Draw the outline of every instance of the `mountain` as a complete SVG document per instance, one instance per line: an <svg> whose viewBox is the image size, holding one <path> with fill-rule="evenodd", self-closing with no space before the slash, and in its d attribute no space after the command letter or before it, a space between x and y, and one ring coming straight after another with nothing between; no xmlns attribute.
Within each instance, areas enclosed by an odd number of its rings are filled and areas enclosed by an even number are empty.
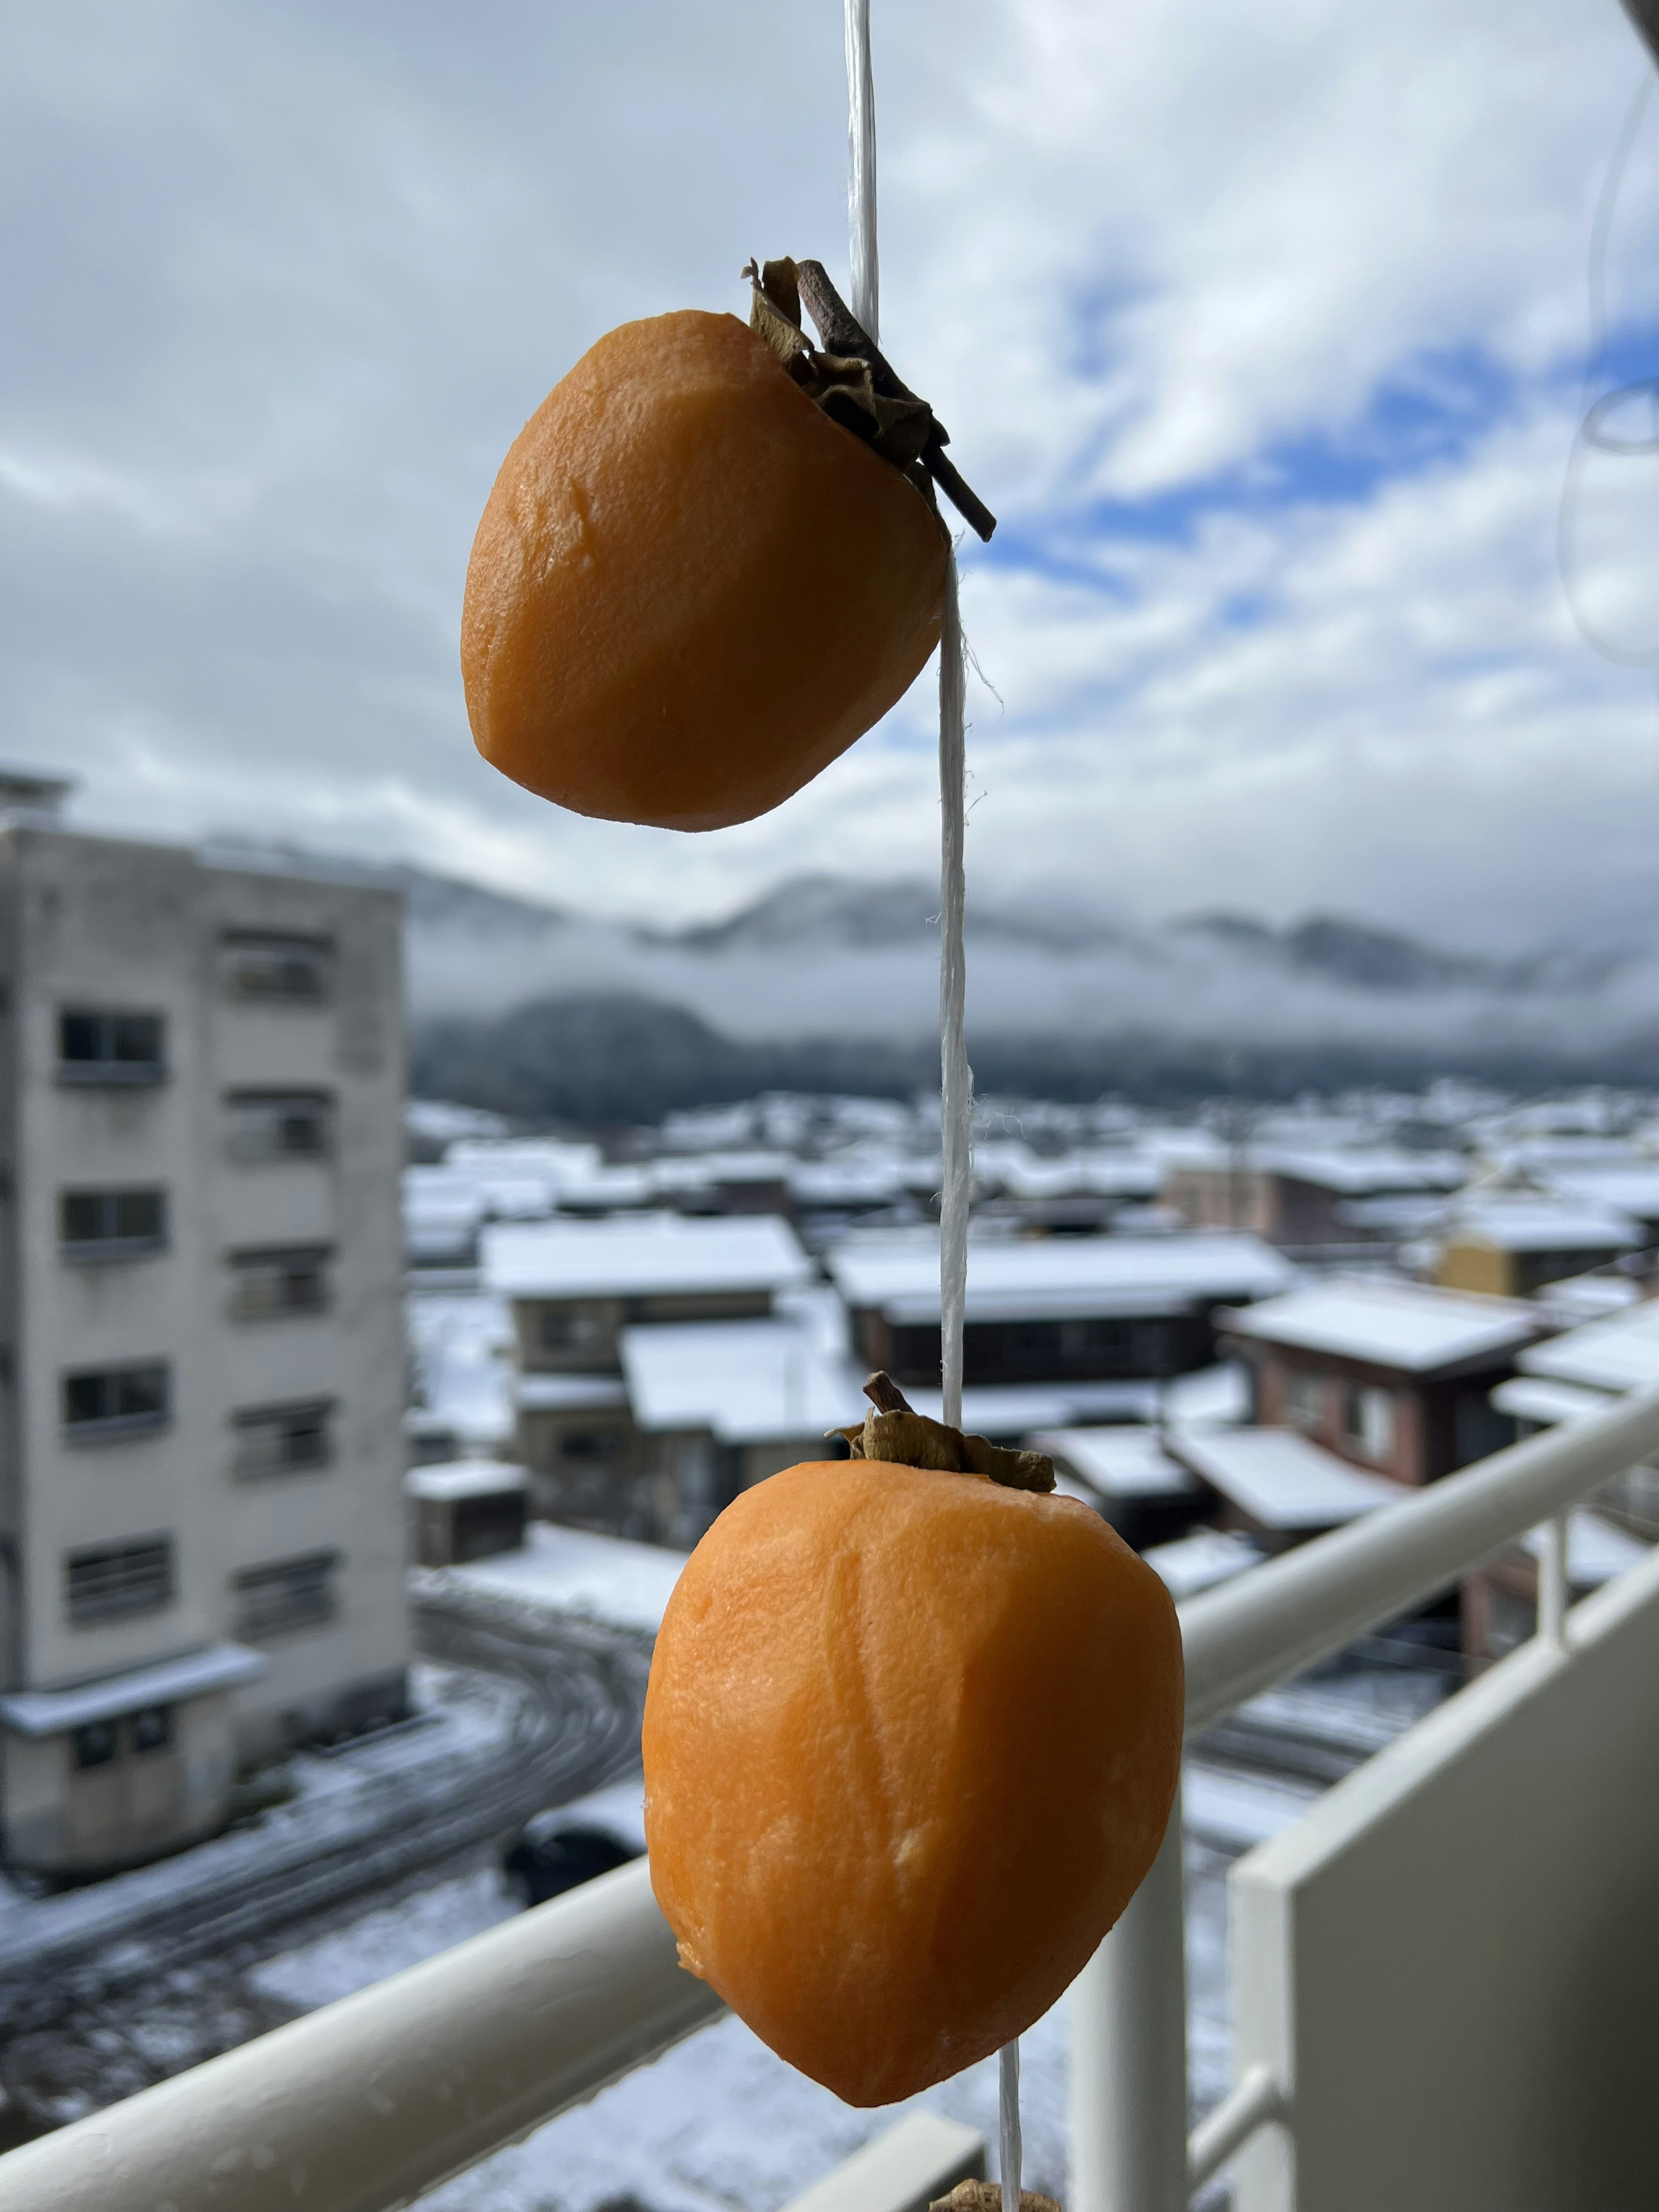
<svg viewBox="0 0 1659 2212"><path fill-rule="evenodd" d="M242 841L216 844L216 857L396 884L405 895L413 1082L422 1091L532 1117L647 1121L672 1108L785 1088L901 1093L936 1082L938 892L931 882L803 874L715 922L676 931L619 923L405 866L374 867ZM1145 1097L1227 1090L1267 1096L1368 1083L1407 1085L1455 1073L1525 1089L1567 1079L1659 1085L1659 955L1649 951L1557 946L1502 955L1465 951L1344 914L1316 913L1279 927L1251 915L1218 910L1138 928L1054 901L981 898L969 902L969 1039L981 1090L1079 1098L1114 1091Z"/></svg>

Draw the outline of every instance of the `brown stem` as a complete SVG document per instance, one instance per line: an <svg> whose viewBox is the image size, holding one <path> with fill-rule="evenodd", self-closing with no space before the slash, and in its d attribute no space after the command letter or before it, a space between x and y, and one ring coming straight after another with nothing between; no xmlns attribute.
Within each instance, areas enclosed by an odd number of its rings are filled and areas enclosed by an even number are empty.
<svg viewBox="0 0 1659 2212"><path fill-rule="evenodd" d="M867 363L872 388L884 398L915 399L841 298L820 262L805 260L795 264L799 299L815 321L824 351ZM997 520L943 453L949 435L935 416L921 462L981 541L989 542Z"/></svg>
<svg viewBox="0 0 1659 2212"><path fill-rule="evenodd" d="M884 1370L878 1370L869 1376L862 1387L864 1394L879 1412L912 1412L905 1396Z"/></svg>

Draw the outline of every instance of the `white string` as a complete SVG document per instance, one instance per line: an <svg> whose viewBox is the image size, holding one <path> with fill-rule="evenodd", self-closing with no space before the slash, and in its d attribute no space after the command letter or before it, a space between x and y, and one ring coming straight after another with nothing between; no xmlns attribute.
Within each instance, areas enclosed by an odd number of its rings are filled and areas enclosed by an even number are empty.
<svg viewBox="0 0 1659 2212"><path fill-rule="evenodd" d="M972 1079L965 1046L965 644L961 623L957 565L952 548L947 558L939 654L941 854L941 951L940 979L942 1176L940 1257L942 1373L945 1421L961 1425L964 1314L971 1176ZM849 106L849 234L852 313L872 340L879 343L876 134L868 0L843 0ZM1000 2058L1000 2163L1003 2212L1019 2212L1022 2157L1018 2039L1003 2047Z"/></svg>
<svg viewBox="0 0 1659 2212"><path fill-rule="evenodd" d="M964 1038L965 985L965 647L960 617L957 564L953 550L948 554L939 653L939 778L941 822L941 939L940 982L942 1176L940 1267L943 1418L949 1425L961 1426L964 1318L971 1172L972 1080Z"/></svg>
<svg viewBox="0 0 1659 2212"><path fill-rule="evenodd" d="M849 106L848 131L848 198L851 287L849 304L853 314L873 342L879 344L879 283L877 234L877 166L873 76L870 37L869 0L845 0L845 44Z"/></svg>
<svg viewBox="0 0 1659 2212"><path fill-rule="evenodd" d="M1019 2100L1019 2045L1018 2038L1001 2048L1000 2057L1000 2185L1002 2212L1019 2212L1023 2149Z"/></svg>

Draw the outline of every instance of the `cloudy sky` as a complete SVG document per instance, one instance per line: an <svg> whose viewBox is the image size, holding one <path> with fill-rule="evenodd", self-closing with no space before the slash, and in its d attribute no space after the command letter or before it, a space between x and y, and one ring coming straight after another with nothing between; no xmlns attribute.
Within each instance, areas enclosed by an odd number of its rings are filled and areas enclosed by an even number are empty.
<svg viewBox="0 0 1659 2212"><path fill-rule="evenodd" d="M1590 242L1598 194L1647 65L1613 0L875 0L885 345L941 412L967 474L1002 518L993 548L964 548L964 608L987 689L973 699L971 870L999 894L1060 889L1133 915L1227 903L1281 917L1332 906L1476 944L1651 935L1658 818L1659 461L1592 456L1579 475L1567 531L1579 603L1622 659L1595 655L1570 619L1556 556L1565 469L1583 394L1659 371L1659 96L1639 118L1607 242L1603 343L1590 362ZM0 759L76 773L83 823L171 836L234 829L424 863L560 902L664 918L720 912L803 867L916 874L934 865L931 680L811 788L763 821L697 839L577 820L518 793L472 753L455 660L461 585L476 519L506 446L552 381L615 322L688 304L746 312L742 261L787 251L845 267L845 99L838 0L612 1L226 0L9 1L0 114ZM1635 400L1614 421L1635 440L1651 426Z"/></svg>

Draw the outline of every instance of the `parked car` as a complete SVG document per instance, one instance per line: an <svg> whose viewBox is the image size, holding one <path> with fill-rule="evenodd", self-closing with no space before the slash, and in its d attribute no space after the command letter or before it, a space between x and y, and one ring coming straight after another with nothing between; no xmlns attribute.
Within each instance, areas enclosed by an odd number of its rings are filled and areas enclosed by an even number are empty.
<svg viewBox="0 0 1659 2212"><path fill-rule="evenodd" d="M529 1906L539 1905L645 1854L642 1779L635 1777L531 1818L503 1856L503 1874L507 1885Z"/></svg>

